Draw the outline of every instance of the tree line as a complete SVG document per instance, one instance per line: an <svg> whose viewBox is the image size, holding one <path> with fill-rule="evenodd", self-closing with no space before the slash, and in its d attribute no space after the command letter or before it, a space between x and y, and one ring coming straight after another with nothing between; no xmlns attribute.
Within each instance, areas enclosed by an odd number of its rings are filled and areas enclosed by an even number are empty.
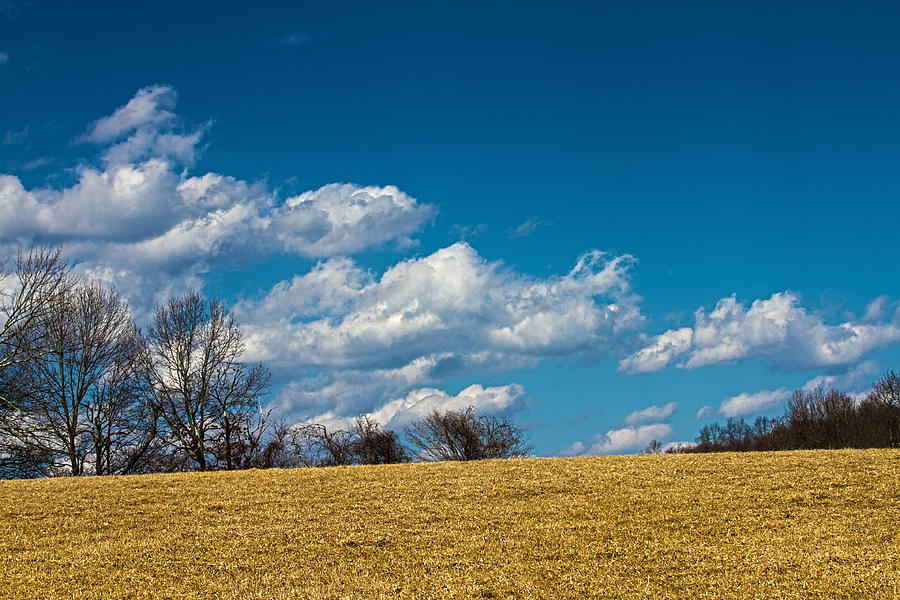
<svg viewBox="0 0 900 600"><path fill-rule="evenodd" d="M432 413L404 429L408 443L370 418L360 417L346 430L308 423L292 426L272 422L265 403L270 391L270 371L263 365L243 362L244 336L233 315L221 301L190 293L158 305L146 333L137 328L126 301L112 289L77 278L56 249L39 248L19 253L14 263L0 266L0 478L70 475L107 475L178 471L389 463L416 460L468 460L525 456L530 452L521 432L505 419L476 415L473 409Z"/></svg>
<svg viewBox="0 0 900 600"><path fill-rule="evenodd" d="M774 418L758 417L750 424L743 419L729 418L722 424L717 422L704 425L700 430L693 446L680 445L666 451L676 453L680 452L695 453L730 451L768 451L781 450L900 447L900 374L890 370L878 380L864 397L856 399L840 391L819 386L813 390L795 390L788 401L783 416ZM652 442L643 452L650 453L662 452L661 444Z"/></svg>

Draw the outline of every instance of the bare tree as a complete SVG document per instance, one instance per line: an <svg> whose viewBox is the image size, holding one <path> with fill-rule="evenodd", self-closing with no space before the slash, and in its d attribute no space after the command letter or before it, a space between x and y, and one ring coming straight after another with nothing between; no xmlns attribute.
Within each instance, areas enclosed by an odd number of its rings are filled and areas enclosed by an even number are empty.
<svg viewBox="0 0 900 600"><path fill-rule="evenodd" d="M295 468L303 465L293 445L294 438L289 427L284 420L273 423L270 434L258 455L254 466L261 468Z"/></svg>
<svg viewBox="0 0 900 600"><path fill-rule="evenodd" d="M663 454L663 446L658 440L654 439L648 443L648 445L639 453L644 454Z"/></svg>
<svg viewBox="0 0 900 600"><path fill-rule="evenodd" d="M397 435L394 431L383 429L378 422L367 416L359 416L349 429L332 428L322 424L312 423L302 423L287 429L289 441L287 445L299 464L310 467L370 464L386 464L406 462L410 460L407 450L400 442Z"/></svg>
<svg viewBox="0 0 900 600"><path fill-rule="evenodd" d="M120 359L92 391L91 400L86 407L94 458L94 472L98 475L124 474L146 472L154 462L154 456L159 450L158 430L160 418L156 405L152 402L146 372L146 341L135 330L133 336L123 339L122 353Z"/></svg>
<svg viewBox="0 0 900 600"><path fill-rule="evenodd" d="M367 416L358 416L355 422L352 431L354 437L351 448L356 462L360 464L388 464L409 462L410 458L407 450L402 444L394 431L382 428L378 422Z"/></svg>
<svg viewBox="0 0 900 600"><path fill-rule="evenodd" d="M137 381L141 340L135 328L127 305L121 297L95 283L67 289L35 326L44 351L19 364L15 387L20 399L17 409L5 423L5 431L22 445L40 449L46 455L52 456L51 472L79 475L111 467L121 452L131 451L131 443L123 444L122 428L126 420L131 433L145 426L145 419L136 420L127 415L144 401L138 394L119 394L130 381Z"/></svg>
<svg viewBox="0 0 900 600"><path fill-rule="evenodd" d="M407 427L405 431L413 448L418 450L419 456L425 460L440 461L449 460L460 461L496 458L510 458L527 457L532 449L525 443L524 434L507 419L476 415L472 406L464 410L441 413L436 410Z"/></svg>
<svg viewBox="0 0 900 600"><path fill-rule="evenodd" d="M26 254L19 251L14 269L9 268L6 262L0 264L0 373L46 353L47 347L42 324L53 310L61 295L74 284L67 265L61 258L60 251L37 247ZM10 399L0 388L0 412L14 409Z"/></svg>
<svg viewBox="0 0 900 600"><path fill-rule="evenodd" d="M209 391L215 410L219 415L219 424L218 435L213 444L213 453L220 465L229 470L254 466L263 447L262 438L267 429L269 411L263 408L261 398L268 392L270 377L269 370L259 364L247 368L233 364L218 370Z"/></svg>
<svg viewBox="0 0 900 600"><path fill-rule="evenodd" d="M355 439L353 432L349 430L330 428L326 425L314 423L300 423L290 428L290 444L292 453L303 466L310 467L317 467L350 465L355 463L354 449Z"/></svg>
<svg viewBox="0 0 900 600"><path fill-rule="evenodd" d="M242 332L233 317L220 301L203 299L198 293L191 293L183 297L171 299L167 304L157 307L154 322L148 333L148 370L155 406L166 426L166 431L173 446L188 457L200 471L219 467L234 468L239 462L234 453L239 441L258 443L265 425L265 416L262 412L261 401L270 388L268 370L261 366L249 367L239 359L244 349Z"/></svg>
<svg viewBox="0 0 900 600"><path fill-rule="evenodd" d="M885 414L888 430L888 442L891 447L900 446L900 374L890 370L878 381L874 385L867 399L880 409Z"/></svg>
<svg viewBox="0 0 900 600"><path fill-rule="evenodd" d="M135 452L135 436L152 435L152 426L141 412L141 419L132 415L144 405L144 398L136 392L125 394L124 390L139 380L141 337L134 326L127 304L119 295L96 284L81 284L61 291L51 307L32 328L43 347L40 353L7 369L15 374L12 378L5 378L6 388L15 392L17 399L15 410L6 413L2 426L9 447L30 448L29 455L41 457L48 465L47 474L114 473L139 459Z"/></svg>

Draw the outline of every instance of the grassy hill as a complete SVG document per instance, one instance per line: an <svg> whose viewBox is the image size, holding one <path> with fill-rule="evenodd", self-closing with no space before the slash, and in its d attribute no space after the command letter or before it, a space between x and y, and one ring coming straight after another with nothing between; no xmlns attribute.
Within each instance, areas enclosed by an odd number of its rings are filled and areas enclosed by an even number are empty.
<svg viewBox="0 0 900 600"><path fill-rule="evenodd" d="M184 474L0 482L0 598L644 598L900 598L900 451L848 451L607 457Z"/></svg>

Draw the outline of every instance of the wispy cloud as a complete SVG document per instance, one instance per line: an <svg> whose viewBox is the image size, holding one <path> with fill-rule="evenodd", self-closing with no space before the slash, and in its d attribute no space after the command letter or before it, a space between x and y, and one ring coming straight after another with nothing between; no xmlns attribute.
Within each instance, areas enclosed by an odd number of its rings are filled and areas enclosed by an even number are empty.
<svg viewBox="0 0 900 600"><path fill-rule="evenodd" d="M49 157L40 157L27 162L22 166L22 170L26 171L30 171L46 166L56 163L56 159Z"/></svg>
<svg viewBox="0 0 900 600"><path fill-rule="evenodd" d="M507 234L510 239L524 238L532 234L542 223L540 220L535 217L531 217L523 223L515 227L512 227L507 230Z"/></svg>
<svg viewBox="0 0 900 600"><path fill-rule="evenodd" d="M718 411L721 416L728 417L734 417L754 414L763 412L780 404L790 396L790 391L784 388L780 388L776 390L764 391L753 393L743 393L736 396L725 399L721 404Z"/></svg>
<svg viewBox="0 0 900 600"><path fill-rule="evenodd" d="M653 405L641 410L633 412L624 419L625 424L631 426L651 422L657 422L662 421L668 418L674 413L678 406L678 402L671 402L662 406Z"/></svg>
<svg viewBox="0 0 900 600"><path fill-rule="evenodd" d="M22 144L28 137L30 128L27 125L20 130L10 130L5 133L3 139L3 144L8 146Z"/></svg>
<svg viewBox="0 0 900 600"><path fill-rule="evenodd" d="M299 31L295 31L277 40L279 45L285 47L292 47L309 45L314 41L314 37L306 33Z"/></svg>

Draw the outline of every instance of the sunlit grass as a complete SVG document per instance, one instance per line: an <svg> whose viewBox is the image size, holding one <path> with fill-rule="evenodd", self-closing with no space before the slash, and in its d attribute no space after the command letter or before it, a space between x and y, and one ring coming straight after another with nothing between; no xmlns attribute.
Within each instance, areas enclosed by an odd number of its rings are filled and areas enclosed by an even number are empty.
<svg viewBox="0 0 900 600"><path fill-rule="evenodd" d="M0 482L0 597L10 598L740 598L900 598L900 451L881 450L551 459L46 480Z"/></svg>

